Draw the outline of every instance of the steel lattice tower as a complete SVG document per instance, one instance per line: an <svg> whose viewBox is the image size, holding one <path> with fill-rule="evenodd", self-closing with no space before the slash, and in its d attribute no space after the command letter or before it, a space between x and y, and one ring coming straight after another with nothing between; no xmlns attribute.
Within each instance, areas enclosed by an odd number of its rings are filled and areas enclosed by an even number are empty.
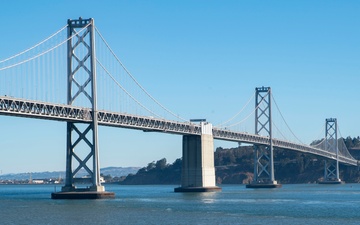
<svg viewBox="0 0 360 225"><path fill-rule="evenodd" d="M80 18L77 20L68 20L68 47L67 74L68 78L67 97L67 104L92 108L92 122L88 124L84 123L67 122L67 144L66 167L66 178L65 185L61 191L72 191L76 190L75 183L79 182L84 183L90 183L92 186L81 190L90 191L104 191L104 187L100 185L100 178L98 148L98 129L97 112L96 89L96 67L94 29L94 19L84 19ZM79 171L85 171L88 175L84 178L75 177Z"/></svg>
<svg viewBox="0 0 360 225"><path fill-rule="evenodd" d="M277 184L274 177L273 148L272 135L272 128L271 105L271 87L261 87L256 89L255 115L255 134L269 137L269 144L265 146L258 145L254 145L255 154L254 155L254 178L253 183L273 184Z"/></svg>
<svg viewBox="0 0 360 225"><path fill-rule="evenodd" d="M334 160L325 160L324 181L333 181L338 182L340 181L339 174L339 159L337 129L337 119L335 118L328 118L330 119L326 119L325 140L325 150L334 153L336 153L336 159Z"/></svg>

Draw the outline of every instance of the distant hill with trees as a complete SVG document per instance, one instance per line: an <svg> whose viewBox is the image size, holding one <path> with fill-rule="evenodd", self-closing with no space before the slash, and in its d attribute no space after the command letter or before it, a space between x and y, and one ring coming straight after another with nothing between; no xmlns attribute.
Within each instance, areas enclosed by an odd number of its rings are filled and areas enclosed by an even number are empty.
<svg viewBox="0 0 360 225"><path fill-rule="evenodd" d="M138 170L137 174L129 174L124 180L119 183L124 184L130 185L135 184L141 184L145 185L150 184L179 184L181 179L181 168L182 160L180 159L175 160L172 164L168 164L166 159L164 158L154 162L148 163L148 165Z"/></svg>
<svg viewBox="0 0 360 225"><path fill-rule="evenodd" d="M0 174L0 180L8 180L27 181L30 179L50 179L61 180L65 179L65 171L53 171L51 172L48 171L44 172L40 172L22 173ZM106 175L107 181L110 182L116 182L122 179L123 180L128 174L132 174L137 172L140 168L136 167L107 167L99 169L103 177L105 173ZM80 170L78 174L80 176L84 176L88 174L86 173L88 172Z"/></svg>
<svg viewBox="0 0 360 225"><path fill-rule="evenodd" d="M276 180L282 184L293 183L311 183L319 181L324 176L324 158L310 154L306 154L294 151L285 150L276 148L274 151L274 167ZM217 148L214 154L216 177L217 184L245 184L250 182L253 178L254 162L254 153L253 146L239 146L239 147L227 149L221 148ZM165 158L150 163L145 167L141 168L136 174L129 174L126 178L119 182L121 184L175 184L179 185L181 182L181 159L177 159L172 164L168 164ZM354 166L348 166L340 164L340 178L348 183L360 183L360 173L358 168ZM360 159L360 137L353 138L347 137L344 141L350 152L356 159Z"/></svg>

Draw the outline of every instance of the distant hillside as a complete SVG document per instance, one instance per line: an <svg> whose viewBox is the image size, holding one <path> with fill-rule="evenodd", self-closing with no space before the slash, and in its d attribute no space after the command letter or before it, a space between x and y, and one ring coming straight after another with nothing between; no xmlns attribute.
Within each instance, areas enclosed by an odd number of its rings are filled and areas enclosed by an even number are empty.
<svg viewBox="0 0 360 225"><path fill-rule="evenodd" d="M8 174L0 175L0 180L29 180L31 175L32 180L33 179L52 179L65 178L65 172L63 171L55 171L51 172L45 171L47 172L36 172L28 173ZM134 174L141 168L137 167L107 167L105 168L101 168L100 171L101 174L113 177L121 177L126 176L130 174ZM79 176L80 176L87 175L85 174L87 173L79 171Z"/></svg>
<svg viewBox="0 0 360 225"><path fill-rule="evenodd" d="M173 164L167 164L165 157L156 162L152 162L147 165L147 167L142 168L138 170L136 174L130 174L122 181L119 183L122 184L130 185L137 184L179 184L181 177L181 159L177 159Z"/></svg>
<svg viewBox="0 0 360 225"><path fill-rule="evenodd" d="M274 163L275 177L277 181L283 184L290 183L311 183L316 182L323 178L324 172L324 159L321 157L288 150L276 149L274 152ZM241 146L229 149L217 148L214 154L216 178L217 184L245 184L253 180L254 161L253 163L254 153L253 146ZM149 163L146 167L142 168L135 174L127 176L120 184L181 184L181 159L177 159L173 164L167 164L165 158L158 161ZM360 183L360 172L356 166L348 166L340 164L340 178L349 183ZM344 140L354 158L360 159L360 138L351 138L349 137Z"/></svg>
<svg viewBox="0 0 360 225"><path fill-rule="evenodd" d="M113 177L119 177L128 176L129 174L133 174L137 173L137 171L141 168L139 167L108 167L100 169L100 173L104 175L109 175Z"/></svg>

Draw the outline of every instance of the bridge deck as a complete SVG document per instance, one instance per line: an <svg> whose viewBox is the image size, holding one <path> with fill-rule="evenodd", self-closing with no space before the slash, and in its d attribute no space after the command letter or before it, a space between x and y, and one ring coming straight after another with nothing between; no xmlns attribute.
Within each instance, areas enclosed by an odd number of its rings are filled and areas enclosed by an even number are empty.
<svg viewBox="0 0 360 225"><path fill-rule="evenodd" d="M92 109L68 105L64 105L20 99L4 96L0 96L0 115L4 115L42 119L54 120L66 122L71 122L88 123L92 121L93 114ZM99 125L137 129L146 131L162 132L183 135L189 134L196 135L201 135L201 126L188 122L180 122L155 118L143 116L139 116L128 114L115 112L99 111L97 113ZM268 137L245 133L213 128L213 135L214 139L264 145L269 144L270 140ZM273 146L275 147L313 154L332 159L337 158L335 153L329 152L307 145L298 144L283 140L273 139ZM358 165L357 160L339 155L339 161L346 164L353 165Z"/></svg>

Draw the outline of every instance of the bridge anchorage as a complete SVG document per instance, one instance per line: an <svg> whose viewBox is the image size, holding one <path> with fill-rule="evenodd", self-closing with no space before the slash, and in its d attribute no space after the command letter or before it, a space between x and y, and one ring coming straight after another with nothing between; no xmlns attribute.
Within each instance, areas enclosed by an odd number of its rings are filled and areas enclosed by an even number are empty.
<svg viewBox="0 0 360 225"><path fill-rule="evenodd" d="M105 192L105 188L101 185L100 180L98 142L98 128L96 82L95 56L94 23L94 19L84 19L80 18L77 20L68 20L68 34L67 53L68 51L67 68L68 73L67 102L68 105L76 105L78 100L82 98L88 100L89 107L92 109L92 119L90 123L67 122L67 142L65 187L63 186L61 192L52 193L51 197L54 199L87 199L110 198L114 198L114 193L110 192ZM80 170L87 172L87 176L79 178L75 177ZM83 184L90 184L90 187L78 188L74 185L78 183ZM86 49L87 53L81 53L84 51L78 51L77 48ZM84 29L82 33L77 33L77 29ZM75 33L77 38L71 38Z"/></svg>
<svg viewBox="0 0 360 225"><path fill-rule="evenodd" d="M336 154L336 158L334 159L325 159L324 176L323 180L318 183L321 184L340 184L344 183L339 177L339 149L337 131L337 119L335 118L328 118L330 119L326 119L325 138L325 150Z"/></svg>
<svg viewBox="0 0 360 225"><path fill-rule="evenodd" d="M277 183L274 176L273 146L272 128L271 105L271 87L261 87L255 89L256 93L255 106L255 135L260 135L261 134L268 137L268 143L265 145L254 144L254 177L252 183L246 185L246 188L278 188L283 185Z"/></svg>

